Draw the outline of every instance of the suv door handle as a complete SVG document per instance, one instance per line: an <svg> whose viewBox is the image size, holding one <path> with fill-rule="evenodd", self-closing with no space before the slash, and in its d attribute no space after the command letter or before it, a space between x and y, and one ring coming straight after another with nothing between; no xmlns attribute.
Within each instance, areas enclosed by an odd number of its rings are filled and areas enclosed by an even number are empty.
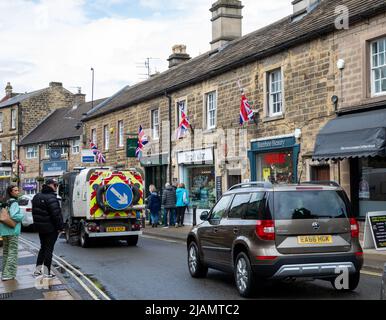
<svg viewBox="0 0 386 320"><path fill-rule="evenodd" d="M234 228L233 231L234 234L236 234L240 231L239 230L238 228Z"/></svg>

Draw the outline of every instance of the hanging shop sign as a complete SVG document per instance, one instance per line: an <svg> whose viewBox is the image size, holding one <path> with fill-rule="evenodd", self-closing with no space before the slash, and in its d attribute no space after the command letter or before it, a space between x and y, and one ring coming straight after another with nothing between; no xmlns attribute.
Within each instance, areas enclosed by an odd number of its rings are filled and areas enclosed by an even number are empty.
<svg viewBox="0 0 386 320"><path fill-rule="evenodd" d="M209 163L213 163L214 159L213 153L213 149L212 148L208 148L206 149L188 151L179 152L177 156L178 164L182 164Z"/></svg>

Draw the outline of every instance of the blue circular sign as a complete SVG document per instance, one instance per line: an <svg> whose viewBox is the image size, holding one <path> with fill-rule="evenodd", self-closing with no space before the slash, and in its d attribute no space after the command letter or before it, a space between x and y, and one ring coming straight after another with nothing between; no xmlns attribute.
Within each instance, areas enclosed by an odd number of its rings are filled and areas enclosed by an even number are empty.
<svg viewBox="0 0 386 320"><path fill-rule="evenodd" d="M106 192L106 200L109 206L115 210L119 211L127 208L132 204L133 198L133 193L131 189L127 184L121 183L117 183L109 186Z"/></svg>

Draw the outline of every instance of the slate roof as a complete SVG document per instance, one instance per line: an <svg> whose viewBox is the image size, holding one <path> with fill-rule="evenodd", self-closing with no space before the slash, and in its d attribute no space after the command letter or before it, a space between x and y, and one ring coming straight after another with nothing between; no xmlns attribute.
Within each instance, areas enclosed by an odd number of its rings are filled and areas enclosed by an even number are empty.
<svg viewBox="0 0 386 320"><path fill-rule="evenodd" d="M22 140L19 144L21 146L42 143L46 143L51 141L55 141L78 137L82 134L82 128L76 129L76 125L80 122L83 114L90 110L92 103L88 102L80 105L75 109L71 107L57 109L54 111L47 117L34 129L25 137ZM93 102L95 105L99 104L106 99L100 99Z"/></svg>
<svg viewBox="0 0 386 320"><path fill-rule="evenodd" d="M8 107L9 106L14 105L23 101L39 94L45 90L47 89L46 87L46 89L42 89L28 93L23 94L19 94L1 103L0 104L0 108Z"/></svg>
<svg viewBox="0 0 386 320"><path fill-rule="evenodd" d="M290 47L304 43L336 30L335 25L336 14L334 9L339 5L348 6L350 18L350 25L386 11L386 0L324 0L318 7L299 21L293 22L291 16L286 17L272 24L233 41L219 50L210 51L182 64L168 70L148 80L131 87L127 86L102 105L96 107L82 120L86 121L139 103L177 90L213 77L238 67L282 51Z"/></svg>

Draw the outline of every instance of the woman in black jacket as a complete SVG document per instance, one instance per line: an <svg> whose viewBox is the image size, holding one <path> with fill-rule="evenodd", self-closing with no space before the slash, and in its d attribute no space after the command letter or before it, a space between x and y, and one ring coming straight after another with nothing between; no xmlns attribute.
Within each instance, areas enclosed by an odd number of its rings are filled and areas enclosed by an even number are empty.
<svg viewBox="0 0 386 320"><path fill-rule="evenodd" d="M63 219L59 202L56 191L57 191L58 185L57 181L53 179L49 179L42 187L42 191L35 196L32 201L32 213L34 222L34 226L39 235L41 246L37 260L34 276L39 276L43 274L45 278L54 278L55 274L51 274L51 266L54 247L60 233L63 231L64 227Z"/></svg>

